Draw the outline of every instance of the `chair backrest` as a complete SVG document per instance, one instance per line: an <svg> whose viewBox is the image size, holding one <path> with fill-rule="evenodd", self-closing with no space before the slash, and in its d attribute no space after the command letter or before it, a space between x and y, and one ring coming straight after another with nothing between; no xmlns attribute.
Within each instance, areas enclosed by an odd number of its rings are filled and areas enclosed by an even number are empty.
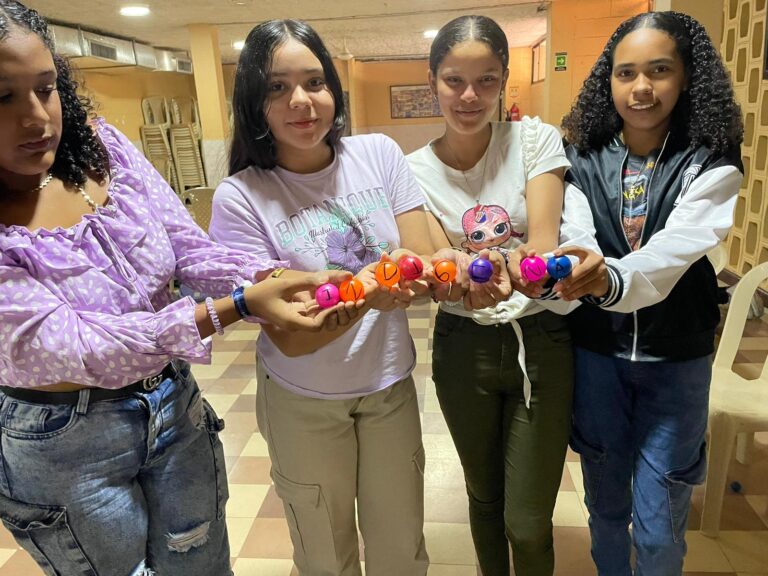
<svg viewBox="0 0 768 576"><path fill-rule="evenodd" d="M725 243L721 241L715 248L710 251L707 255L714 269L716 275L720 273L724 269L727 264L728 256L727 248Z"/></svg>
<svg viewBox="0 0 768 576"><path fill-rule="evenodd" d="M143 97L141 104L145 125L164 125L166 126L170 124L170 119L167 99L161 96Z"/></svg>
<svg viewBox="0 0 768 576"><path fill-rule="evenodd" d="M196 187L207 186L206 177L201 157L198 139L195 136L192 124L175 124L170 126L171 148L181 191L190 187Z"/></svg>
<svg viewBox="0 0 768 576"><path fill-rule="evenodd" d="M170 146L166 134L164 126L156 124L154 125L147 125L140 127L140 131L143 149L146 157L155 168L166 180L173 189L178 193L180 189Z"/></svg>
<svg viewBox="0 0 768 576"><path fill-rule="evenodd" d="M199 187L186 190L181 195L182 201L184 202L188 210L197 224L207 233L212 214L212 200L215 190L209 187Z"/></svg>
<svg viewBox="0 0 768 576"><path fill-rule="evenodd" d="M759 285L768 278L768 261L753 268L740 279L731 297L727 315L715 358L713 364L713 368L730 370L734 362L740 344L752 298ZM760 378L763 379L768 377L768 360L764 365Z"/></svg>

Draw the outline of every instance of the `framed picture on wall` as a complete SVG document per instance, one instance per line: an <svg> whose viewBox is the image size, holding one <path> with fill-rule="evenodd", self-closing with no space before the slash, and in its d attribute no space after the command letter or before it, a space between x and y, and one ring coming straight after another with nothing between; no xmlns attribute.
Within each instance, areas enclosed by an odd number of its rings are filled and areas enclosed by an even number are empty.
<svg viewBox="0 0 768 576"><path fill-rule="evenodd" d="M438 117L442 115L437 100L433 99L429 85L408 85L406 86L390 86L391 119L419 118Z"/></svg>

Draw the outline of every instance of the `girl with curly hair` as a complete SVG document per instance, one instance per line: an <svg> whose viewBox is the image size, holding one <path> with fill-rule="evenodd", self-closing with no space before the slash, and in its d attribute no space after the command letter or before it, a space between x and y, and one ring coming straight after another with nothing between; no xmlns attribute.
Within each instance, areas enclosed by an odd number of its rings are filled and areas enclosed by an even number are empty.
<svg viewBox="0 0 768 576"><path fill-rule="evenodd" d="M90 104L79 98L68 62L55 54L45 21L34 11L13 0L0 0L0 445L0 519L46 573L114 576L155 574L231 576L225 517L227 490L224 457L218 434L224 424L202 397L187 362L210 362L210 335L250 312L284 327L316 329L336 311L316 315L291 303L292 293L315 286L314 275L293 273L245 287L267 276L281 263L214 244L194 223L169 186L122 134L99 119L89 123ZM167 285L174 276L204 292L223 296L197 306L189 297L172 303Z"/></svg>
<svg viewBox="0 0 768 576"><path fill-rule="evenodd" d="M582 248L563 250L583 259L570 278L554 287L566 299L583 298L584 304L570 315L576 353L572 447L580 453L592 539L592 555L600 575L631 576L630 549L634 543L637 560L635 575L680 575L686 550L685 531L693 486L704 481L706 465L705 436L715 328L719 321L714 270L705 255L727 235L742 176L739 147L742 140L741 116L727 73L704 28L690 16L673 12L639 14L620 25L609 41L564 122L571 165L565 181L585 194L596 227L597 253Z"/></svg>

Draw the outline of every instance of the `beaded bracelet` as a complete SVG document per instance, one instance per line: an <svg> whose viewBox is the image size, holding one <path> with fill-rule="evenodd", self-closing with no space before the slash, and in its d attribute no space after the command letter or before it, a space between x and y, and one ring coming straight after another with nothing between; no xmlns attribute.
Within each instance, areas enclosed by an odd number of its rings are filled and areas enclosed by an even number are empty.
<svg viewBox="0 0 768 576"><path fill-rule="evenodd" d="M244 294L245 287L241 286L232 291L232 296L235 306L241 318L245 318L251 316L251 314L247 306Z"/></svg>
<svg viewBox="0 0 768 576"><path fill-rule="evenodd" d="M224 335L224 331L215 308L213 299L210 297L205 298L205 305L212 323L218 335Z"/></svg>

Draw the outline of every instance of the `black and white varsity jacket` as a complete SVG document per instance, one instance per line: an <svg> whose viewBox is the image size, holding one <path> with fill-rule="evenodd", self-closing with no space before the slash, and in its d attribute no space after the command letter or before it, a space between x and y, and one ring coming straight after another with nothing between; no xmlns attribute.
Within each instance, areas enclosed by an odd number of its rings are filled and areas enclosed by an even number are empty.
<svg viewBox="0 0 768 576"><path fill-rule="evenodd" d="M716 296L716 276L706 254L725 238L733 222L733 213L743 175L739 151L726 155L715 155L706 147L692 148L677 144L668 136L648 183L648 208L639 250L631 251L622 223L622 171L629 151L618 139L598 150L582 155L571 145L565 149L572 166L566 175L566 183L582 192L589 205L599 247L589 246L605 256L611 282L609 292L599 300L589 299L569 315L575 345L597 353L642 361L676 361L692 359L711 354L714 348L714 331L720 319Z"/></svg>

